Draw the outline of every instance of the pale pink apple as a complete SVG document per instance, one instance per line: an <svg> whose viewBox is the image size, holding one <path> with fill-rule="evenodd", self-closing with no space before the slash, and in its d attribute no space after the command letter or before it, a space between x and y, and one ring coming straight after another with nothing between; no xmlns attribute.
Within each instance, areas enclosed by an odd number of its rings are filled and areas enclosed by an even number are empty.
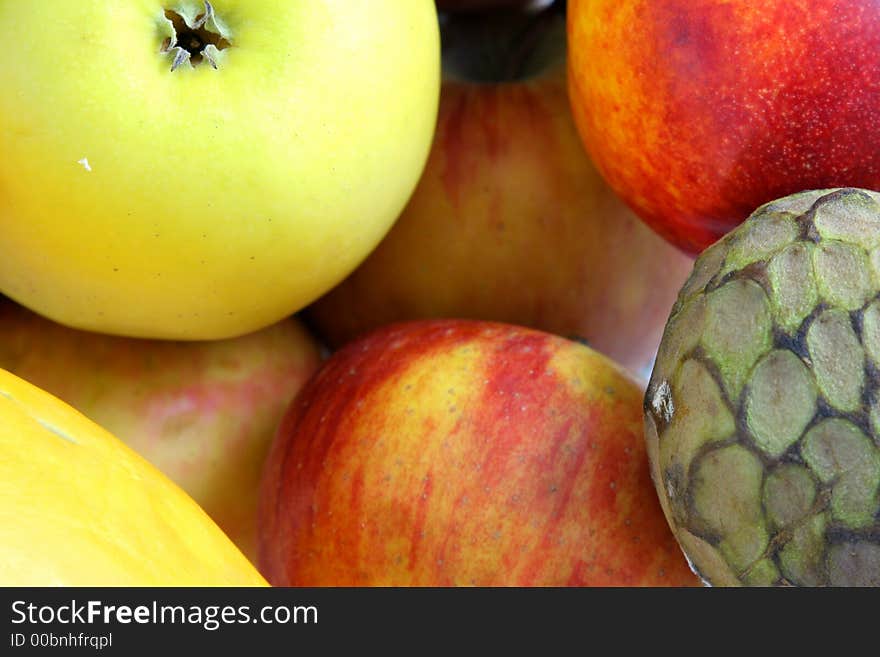
<svg viewBox="0 0 880 657"><path fill-rule="evenodd" d="M263 459L286 406L320 363L319 345L297 320L288 319L250 335L220 341L176 342L116 337L67 328L41 317L0 296L0 366L55 395L113 433L153 463L195 499L249 558L254 561L257 491Z"/></svg>
<svg viewBox="0 0 880 657"><path fill-rule="evenodd" d="M670 309L694 262L643 224L604 182L586 152L575 127L566 89L564 15L552 7L548 12L525 16L508 12L452 17L443 27L444 73L437 128L430 156L418 186L402 214L381 243L353 274L305 311L318 336L336 347L364 332L395 320L455 317L509 322L583 340L643 377L654 356Z"/></svg>

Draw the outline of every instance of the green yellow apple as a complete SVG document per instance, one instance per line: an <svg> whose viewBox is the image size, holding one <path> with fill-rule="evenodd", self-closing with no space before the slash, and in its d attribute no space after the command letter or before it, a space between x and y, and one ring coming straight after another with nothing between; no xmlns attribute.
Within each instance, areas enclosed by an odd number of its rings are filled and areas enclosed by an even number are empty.
<svg viewBox="0 0 880 657"><path fill-rule="evenodd" d="M338 282L358 264L385 234L413 190L426 159L434 129L439 89L440 60L437 13L433 0L215 0L211 3L189 0L0 1L0 43L14 44L15 54L0 60L0 291L45 316L72 327L137 337L179 339L223 339L257 330L295 312Z"/></svg>
<svg viewBox="0 0 880 657"><path fill-rule="evenodd" d="M281 423L267 460L261 487L259 522L259 569L275 586L451 586L455 585L498 586L698 586L666 522L650 478L643 436L641 389L624 370L594 350L561 337L513 325L465 320L422 320L384 326L335 352L299 393Z"/></svg>
<svg viewBox="0 0 880 657"><path fill-rule="evenodd" d="M426 168L406 208L384 240L348 278L309 307L305 315L318 334L331 345L339 345L366 331L392 321L434 317L459 317L509 322L567 336L577 336L639 374L652 360L668 313L693 261L647 228L601 178L581 143L569 108L565 70L565 18L556 6L537 13L500 12L482 15L450 17L443 27L443 79L435 138Z"/></svg>
<svg viewBox="0 0 880 657"><path fill-rule="evenodd" d="M66 402L125 442L175 482L201 506L251 560L255 560L257 491L263 461L281 418L291 399L320 364L319 345L296 319L290 318L245 336L215 341L182 342L124 338L71 329L46 319L10 301L0 298L0 366Z"/></svg>

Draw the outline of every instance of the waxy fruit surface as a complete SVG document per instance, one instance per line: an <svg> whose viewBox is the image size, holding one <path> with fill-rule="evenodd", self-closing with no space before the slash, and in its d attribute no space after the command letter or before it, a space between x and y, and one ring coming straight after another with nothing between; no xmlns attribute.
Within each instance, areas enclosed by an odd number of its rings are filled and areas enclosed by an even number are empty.
<svg viewBox="0 0 880 657"><path fill-rule="evenodd" d="M697 254L737 225L762 203L804 190L848 186L878 189L880 180L880 3L857 0L766 0L759 2L716 0L572 0L568 3L569 75L572 106L581 135L602 174L623 199L660 234L684 250Z"/></svg>
<svg viewBox="0 0 880 657"><path fill-rule="evenodd" d="M260 569L273 585L402 585L406 586L495 585L699 585L667 526L650 481L642 431L641 390L617 365L581 344L544 333L507 325L457 320L436 320L389 325L337 351L300 393L282 423L266 464L260 506Z"/></svg>

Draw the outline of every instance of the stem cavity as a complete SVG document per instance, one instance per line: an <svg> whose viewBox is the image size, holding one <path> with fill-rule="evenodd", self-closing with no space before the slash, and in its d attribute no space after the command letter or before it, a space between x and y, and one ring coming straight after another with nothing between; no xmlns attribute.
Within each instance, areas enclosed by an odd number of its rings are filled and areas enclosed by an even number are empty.
<svg viewBox="0 0 880 657"><path fill-rule="evenodd" d="M228 28L217 16L211 3L205 0L204 9L200 14L190 3L171 9L166 9L160 26L165 37L159 52L170 57L171 63L170 68L172 72L187 63L191 69L197 66L203 61L207 61L214 70L218 69L224 55L224 50L232 45Z"/></svg>

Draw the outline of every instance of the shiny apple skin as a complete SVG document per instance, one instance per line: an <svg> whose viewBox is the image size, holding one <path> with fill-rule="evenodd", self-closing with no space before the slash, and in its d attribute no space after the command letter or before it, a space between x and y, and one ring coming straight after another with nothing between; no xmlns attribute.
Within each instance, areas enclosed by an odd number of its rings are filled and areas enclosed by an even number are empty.
<svg viewBox="0 0 880 657"><path fill-rule="evenodd" d="M758 3L709 0L573 0L568 3L569 81L574 116L582 138L603 176L636 213L670 242L695 255L737 225L762 203L802 190L847 186L878 189L880 178L880 4L850 0L769 0Z"/></svg>
<svg viewBox="0 0 880 657"><path fill-rule="evenodd" d="M262 573L275 586L546 586L699 586L667 524L650 479L642 426L641 388L619 367L592 349L558 336L510 325L460 320L426 320L385 326L333 354L290 405L267 458L260 496L259 561Z"/></svg>

